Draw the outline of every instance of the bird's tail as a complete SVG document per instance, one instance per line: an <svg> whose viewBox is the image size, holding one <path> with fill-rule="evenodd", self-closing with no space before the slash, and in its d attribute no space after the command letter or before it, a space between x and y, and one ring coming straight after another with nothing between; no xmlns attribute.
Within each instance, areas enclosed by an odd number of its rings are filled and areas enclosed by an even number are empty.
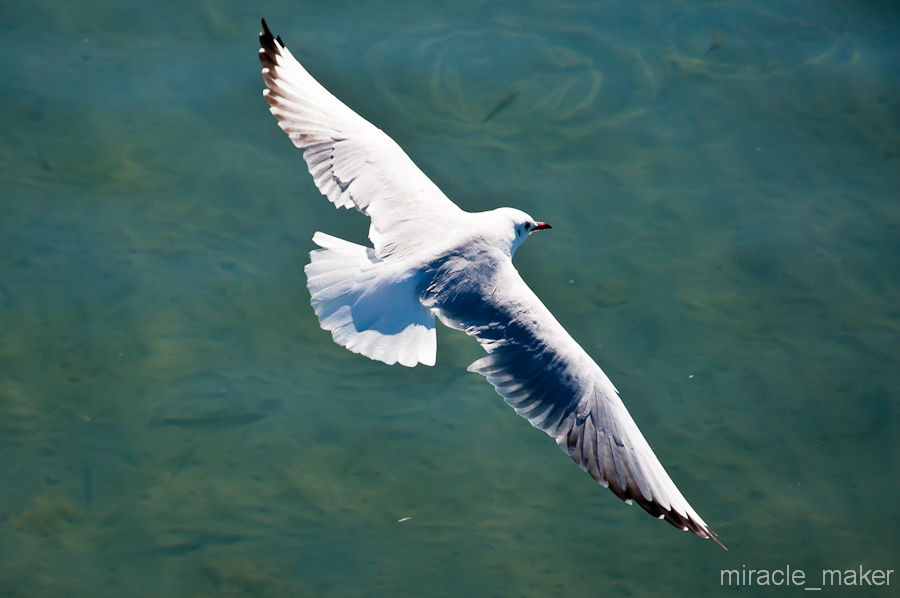
<svg viewBox="0 0 900 598"><path fill-rule="evenodd" d="M352 351L388 364L398 363L410 367L420 363L431 365L435 364L436 348L435 322L433 314L420 303L416 290L418 281L413 272L393 269L374 256L373 250L317 231L312 240L322 248L311 252L311 263L306 266L307 285L311 295L311 303L323 329L331 331L334 341Z"/></svg>

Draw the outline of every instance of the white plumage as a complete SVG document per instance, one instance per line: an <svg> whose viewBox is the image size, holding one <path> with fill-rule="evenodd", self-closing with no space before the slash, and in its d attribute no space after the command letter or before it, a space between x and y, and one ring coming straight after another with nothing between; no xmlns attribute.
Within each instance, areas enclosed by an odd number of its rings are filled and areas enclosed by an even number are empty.
<svg viewBox="0 0 900 598"><path fill-rule="evenodd" d="M417 288L423 279L422 274L376 258L373 250L317 231L312 240L323 249L311 252L311 262L305 269L313 308L323 328L332 332L334 341L352 351L391 365L397 363L413 367L418 363L434 366L436 354L435 317L418 299Z"/></svg>
<svg viewBox="0 0 900 598"><path fill-rule="evenodd" d="M277 122L303 154L316 185L337 207L355 207L371 218L369 236L375 248L368 248L317 232L313 239L319 247L306 269L312 304L323 328L332 332L335 342L355 352L389 364L434 364L436 354L435 315L445 324L475 337L488 354L470 365L469 370L485 376L507 403L536 427L544 431L592 477L627 502L634 501L655 516L721 545L710 528L687 502L663 468L626 409L615 387L591 357L574 341L521 278L511 262L515 250L532 232L550 227L511 207L471 214L460 209L428 179L393 140L342 103L310 76L263 21L260 56L266 87L264 95Z"/></svg>

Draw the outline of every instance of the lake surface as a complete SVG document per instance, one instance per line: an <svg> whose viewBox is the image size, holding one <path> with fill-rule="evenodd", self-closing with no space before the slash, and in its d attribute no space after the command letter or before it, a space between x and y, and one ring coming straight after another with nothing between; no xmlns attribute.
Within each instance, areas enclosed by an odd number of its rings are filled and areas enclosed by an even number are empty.
<svg viewBox="0 0 900 598"><path fill-rule="evenodd" d="M900 9L892 2L502 2L272 2L263 9L240 2L4 3L0 15L0 368L0 596L720 596L722 569L803 569L808 586L819 585L821 569L900 569L900 111ZM266 111L256 51L261 15L323 84L390 135L453 200L469 211L513 204L555 227L521 247L515 258L523 277L613 380L636 421L686 497L729 547L728 553L627 506L580 471L552 440L520 418L467 365L483 353L471 337L440 328L436 367L387 367L336 347L313 315L302 271L317 230L365 244L367 221L360 213L335 210L315 189L299 154ZM892 595L900 582L895 573L890 586L864 588L866 596ZM801 591L749 585L742 595ZM850 590L825 587L821 595L842 595Z"/></svg>

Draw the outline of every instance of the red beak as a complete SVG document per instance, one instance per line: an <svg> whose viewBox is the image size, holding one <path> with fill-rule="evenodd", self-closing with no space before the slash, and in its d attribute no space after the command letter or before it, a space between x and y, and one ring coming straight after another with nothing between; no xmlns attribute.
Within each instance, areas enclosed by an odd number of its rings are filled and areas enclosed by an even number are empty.
<svg viewBox="0 0 900 598"><path fill-rule="evenodd" d="M534 231L541 230L550 229L553 227L549 224L544 222L535 222L535 224L533 228Z"/></svg>

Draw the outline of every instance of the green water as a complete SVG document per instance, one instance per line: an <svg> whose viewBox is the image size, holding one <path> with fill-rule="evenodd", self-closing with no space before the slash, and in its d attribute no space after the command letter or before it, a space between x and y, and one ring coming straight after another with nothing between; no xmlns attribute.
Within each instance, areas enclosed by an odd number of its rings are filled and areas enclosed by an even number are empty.
<svg viewBox="0 0 900 598"><path fill-rule="evenodd" d="M526 2L278 3L206 2L6 2L0 9L0 476L0 596L720 596L722 568L803 568L812 586L823 568L900 569L900 482L900 12L892 2ZM685 495L730 548L728 553L626 506L584 474L547 437L514 414L481 378L464 370L482 352L471 338L442 328L435 368L386 367L335 346L311 313L302 270L316 229L363 243L368 222L359 214L335 210L314 188L302 161L266 110L256 54L261 15L325 85L394 137L451 198L470 211L514 204L555 227L519 249L515 262L530 285L611 377L642 430ZM802 589L750 587L742 595L797 595ZM892 595L900 581L895 573L890 587L858 589L865 596ZM817 595L845 595L849 589L826 588Z"/></svg>

